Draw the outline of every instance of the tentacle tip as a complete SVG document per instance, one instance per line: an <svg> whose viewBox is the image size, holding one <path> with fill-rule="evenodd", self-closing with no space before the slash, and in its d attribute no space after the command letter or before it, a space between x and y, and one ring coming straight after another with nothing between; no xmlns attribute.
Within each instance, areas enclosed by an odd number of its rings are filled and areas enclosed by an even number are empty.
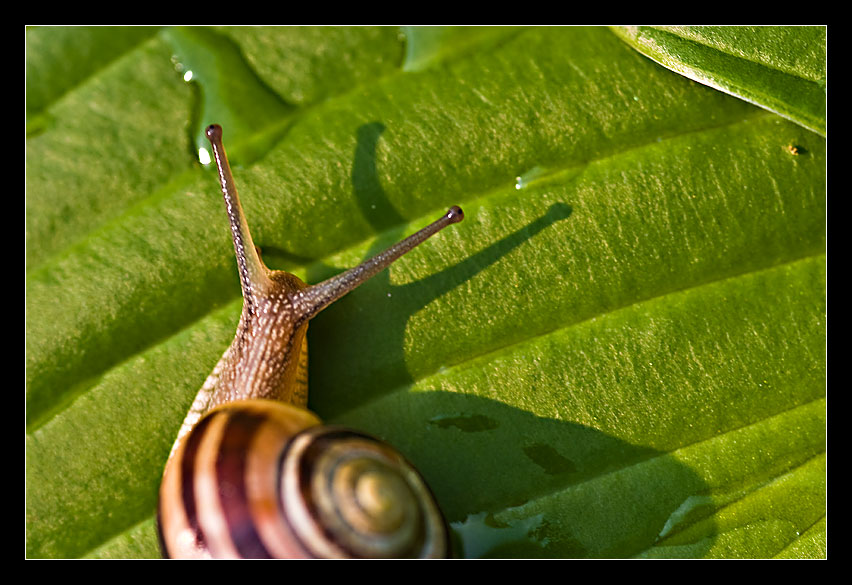
<svg viewBox="0 0 852 585"><path fill-rule="evenodd" d="M458 223L464 219L464 213L462 209L458 206L452 206L448 211L446 215L447 219L452 223Z"/></svg>
<svg viewBox="0 0 852 585"><path fill-rule="evenodd" d="M205 133L208 139L212 142L216 141L220 141L222 137L222 129L220 125L216 124L211 124L206 128Z"/></svg>

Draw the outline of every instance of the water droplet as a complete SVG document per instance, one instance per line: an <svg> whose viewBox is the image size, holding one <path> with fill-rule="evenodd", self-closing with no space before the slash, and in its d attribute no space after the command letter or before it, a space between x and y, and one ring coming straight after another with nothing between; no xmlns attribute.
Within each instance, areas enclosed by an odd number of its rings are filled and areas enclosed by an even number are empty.
<svg viewBox="0 0 852 585"><path fill-rule="evenodd" d="M483 512L470 515L462 522L451 523L454 532L460 536L465 557L470 558L480 558L499 547L521 542L528 543L544 548L548 545L548 538L538 538L539 529L544 525L544 515L540 514L503 521L498 520L492 513Z"/></svg>
<svg viewBox="0 0 852 585"><path fill-rule="evenodd" d="M515 189L521 189L528 186L529 184L537 179L542 177L547 174L547 170L539 166L534 166L523 174L515 178Z"/></svg>
<svg viewBox="0 0 852 585"><path fill-rule="evenodd" d="M713 509L715 505L713 499L709 496L688 496L677 509L672 512L666 522L659 534L658 539L664 538L673 532L681 530L692 523L697 519L701 518L707 515L707 511Z"/></svg>
<svg viewBox="0 0 852 585"><path fill-rule="evenodd" d="M201 164L206 166L210 164L212 160L211 156L208 150L201 146L198 150L198 157Z"/></svg>
<svg viewBox="0 0 852 585"><path fill-rule="evenodd" d="M192 70L188 70L184 73L183 78L184 82L189 82L193 79L193 74Z"/></svg>
<svg viewBox="0 0 852 585"><path fill-rule="evenodd" d="M498 427L499 423L495 420L483 415L461 414L454 414L452 415L438 415L429 420L429 424L442 428L449 428L453 427L465 432L480 432L494 429Z"/></svg>
<svg viewBox="0 0 852 585"><path fill-rule="evenodd" d="M550 445L541 443L536 443L523 448L524 453L535 463L539 466L549 475L558 475L568 473L572 473L576 471L576 465L569 459L560 454L555 448Z"/></svg>
<svg viewBox="0 0 852 585"><path fill-rule="evenodd" d="M175 69L179 73L184 71L184 66L180 59L178 55L173 54L170 58L170 61Z"/></svg>

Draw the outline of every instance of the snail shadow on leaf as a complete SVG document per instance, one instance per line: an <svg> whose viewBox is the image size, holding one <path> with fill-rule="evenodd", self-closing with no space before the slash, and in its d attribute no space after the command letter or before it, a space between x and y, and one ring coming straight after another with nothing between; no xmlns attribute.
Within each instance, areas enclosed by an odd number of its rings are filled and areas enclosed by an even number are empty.
<svg viewBox="0 0 852 585"><path fill-rule="evenodd" d="M577 423L540 417L501 402L477 396L426 390L407 395L405 409L395 408L395 403L374 405L360 420L349 421L383 436L414 462L431 486L450 523L457 555L467 557L586 558L648 556L677 556L700 557L714 544L716 527L705 481L694 471L667 453L630 443L593 428ZM375 415L387 407L388 411L380 424ZM434 413L424 426L423 412Z"/></svg>
<svg viewBox="0 0 852 585"><path fill-rule="evenodd" d="M713 511L696 496L707 491L699 476L667 454L634 445L582 424L542 418L496 400L437 390L387 394L414 382L407 368L404 349L406 329L410 317L445 294L473 278L557 222L570 218L573 209L563 202L551 205L540 217L478 251L422 279L401 285L392 284L387 269L322 313L310 325L309 338L313 350L310 369L311 406L327 420L338 417L348 425L371 431L397 446L425 475L449 520L459 556L552 557L623 557L652 552L662 533L668 540ZM394 209L381 188L376 167L376 146L385 127L378 122L358 127L352 174L354 195L362 212L381 236L366 256L370 257L405 236L404 218ZM687 556L699 556L712 542L712 537L702 537L697 544L689 541ZM308 277L312 283L326 278L346 267L321 267ZM702 534L712 533L712 519L702 522Z"/></svg>
<svg viewBox="0 0 852 585"><path fill-rule="evenodd" d="M309 376L311 404L324 418L332 418L340 413L413 381L407 368L404 350L406 329L410 317L434 301L477 275L554 223L569 218L573 210L566 203L552 204L542 216L473 254L459 258L458 262L419 280L401 285L391 284L389 270L384 270L359 288L335 303L312 320L308 331L309 347L322 349L322 358L312 353ZM388 202L376 178L375 147L383 128L382 124L374 123L360 127L352 172L356 198L363 213L382 234L365 257L371 257L407 235L404 220ZM310 282L319 282L345 269L314 265L314 270L308 276ZM345 387L339 382L342 371L347 373ZM441 361L444 366L452 365L452 355ZM444 230L463 229L465 222Z"/></svg>
<svg viewBox="0 0 852 585"><path fill-rule="evenodd" d="M445 411L433 417L421 438L406 445L439 496L456 518L451 525L464 556L587 557L620 557L666 553L652 547L674 542L690 526L703 519L713 508L699 509L690 505L698 494L706 492L706 485L693 471L666 453L629 443L588 426L536 416L500 402L474 396L429 392L416 395L415 401L439 401L435 407ZM685 542L689 556L699 556L712 544L713 521L701 525L701 538L688 537ZM473 419L490 422L486 425L468 426ZM445 453L453 453L449 462Z"/></svg>
<svg viewBox="0 0 852 585"><path fill-rule="evenodd" d="M415 383L406 365L405 334L411 316L525 244L553 224L571 217L572 207L557 202L541 216L473 254L422 279L400 285L391 284L389 271L384 271L322 313L311 323L310 406L324 418L370 431L397 446L425 475L450 522L459 557L619 557L659 553L660 534L667 542L701 519L701 537L681 551L688 556L699 556L712 544L712 508L700 496L707 488L694 472L665 453L634 445L582 424L542 418L496 400L444 391L392 392ZM359 128L352 172L354 194L364 215L382 235L366 256L371 256L405 236L404 219L387 200L377 179L375 149L384 127L375 122ZM347 267L321 267L308 276L311 282L323 280ZM451 365L453 356L443 356L442 365Z"/></svg>

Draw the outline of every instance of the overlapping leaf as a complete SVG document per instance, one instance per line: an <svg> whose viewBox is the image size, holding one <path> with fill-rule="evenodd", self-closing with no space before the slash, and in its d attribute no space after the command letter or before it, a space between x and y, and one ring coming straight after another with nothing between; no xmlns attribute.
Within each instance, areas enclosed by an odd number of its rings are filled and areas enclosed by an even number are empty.
<svg viewBox="0 0 852 585"><path fill-rule="evenodd" d="M815 133L659 67L633 51L607 29L564 28L431 31L419 44L417 29L302 29L159 30L69 87L53 90L27 143L27 549L30 556L156 556L153 515L159 478L172 438L195 392L232 336L241 303L216 177L196 162L197 132L214 112L231 120L237 178L252 231L267 263L313 282L349 266L439 215L450 203L464 206L466 218L321 315L311 325L311 406L325 418L367 429L396 443L424 472L451 521L459 553L469 556L819 556L824 553L825 305L824 288L825 140ZM51 45L53 29L28 31L31 54ZM278 113L267 124L250 107L261 95ZM251 79L252 91L231 90L230 78ZM72 29L78 38L91 38L89 29ZM181 80L192 69L196 86Z"/></svg>
<svg viewBox="0 0 852 585"><path fill-rule="evenodd" d="M614 31L635 48L664 66L695 80L734 95L777 113L825 136L826 130L826 91L827 85L826 26L781 27L729 26L665 26L661 27L614 27Z"/></svg>

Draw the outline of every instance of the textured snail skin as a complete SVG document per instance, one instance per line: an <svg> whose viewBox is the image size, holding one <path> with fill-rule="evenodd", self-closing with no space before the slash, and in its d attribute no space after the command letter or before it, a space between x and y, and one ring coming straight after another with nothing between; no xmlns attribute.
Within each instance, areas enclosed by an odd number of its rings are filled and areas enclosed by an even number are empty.
<svg viewBox="0 0 852 585"><path fill-rule="evenodd" d="M307 325L313 316L442 229L463 219L461 208L453 207L436 221L364 263L316 285L308 285L290 273L268 270L254 247L224 151L221 128L215 124L207 129L217 167L233 238L244 301L243 309L234 339L198 393L182 425L167 462L160 490L157 524L163 556L174 558L344 558L448 557L450 551L447 525L431 492L416 470L394 448L361 432L321 425L318 418L307 410Z"/></svg>

